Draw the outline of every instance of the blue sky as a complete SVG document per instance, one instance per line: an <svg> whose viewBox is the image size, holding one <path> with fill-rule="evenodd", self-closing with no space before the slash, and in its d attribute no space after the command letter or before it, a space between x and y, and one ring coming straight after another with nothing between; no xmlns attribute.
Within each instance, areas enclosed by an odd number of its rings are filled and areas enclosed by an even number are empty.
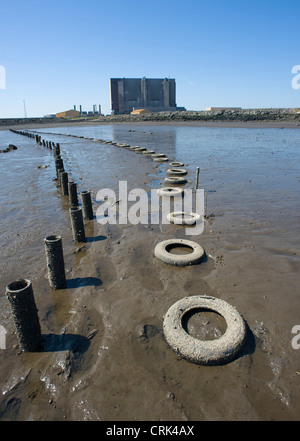
<svg viewBox="0 0 300 441"><path fill-rule="evenodd" d="M7 0L0 5L0 64L6 71L6 89L0 89L0 118L24 116L24 99L28 116L40 116L65 110L82 105L84 110L92 110L93 104L101 104L103 113L110 114L110 98L109 79L113 77L150 78L176 78L176 100L178 106L183 106L190 110L202 110L210 106L236 106L245 108L268 107L300 107L300 91L291 87L293 65L300 65L299 34L300 1L296 0L143 0L65 0L46 2L31 0L23 1Z"/></svg>

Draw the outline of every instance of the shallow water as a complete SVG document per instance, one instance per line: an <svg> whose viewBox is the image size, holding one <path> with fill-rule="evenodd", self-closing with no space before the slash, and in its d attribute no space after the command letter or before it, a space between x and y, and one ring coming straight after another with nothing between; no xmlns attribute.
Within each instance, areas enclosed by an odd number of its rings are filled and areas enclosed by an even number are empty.
<svg viewBox="0 0 300 441"><path fill-rule="evenodd" d="M5 148L10 143L17 145L19 149L0 155L0 190L1 208L0 231L0 272L1 276L0 323L7 330L6 349L0 349L2 401L0 405L0 419L22 419L187 420L240 420L299 419L299 350L292 348L292 327L299 324L300 182L300 138L298 129L256 129L212 128L140 124L120 124L86 127L36 129L43 139L60 143L66 169L78 184L79 191L91 189L95 210L97 190L108 188L118 192L119 180L127 180L129 189L144 188L147 192L162 185L169 163L155 163L144 155L108 144L96 142L98 138L138 145L167 155L169 159L183 162L188 174L188 189L195 186L196 167L200 167L199 187L206 191L206 219L203 235L187 236L182 226L166 225L100 225L94 220L86 224L87 244L73 244L67 200L56 185L53 153L32 139L5 131L0 132L0 144ZM213 367L197 366L177 357L167 346L162 333L162 317L174 302L185 296L207 294L219 297L236 307L246 321L249 331L247 346L242 356L228 365ZM4 295L7 284L23 276L32 280L47 350L42 354L20 354L13 348L16 338L8 304ZM154 247L158 241L173 237L194 240L204 247L208 258L201 265L185 268L176 268L157 261L153 256ZM48 288L43 239L51 234L62 234L68 285L68 290L56 292ZM220 335L220 328L212 321L206 332L196 319L191 325L194 335ZM95 329L97 333L90 340L86 337ZM74 138L74 134L92 139Z"/></svg>

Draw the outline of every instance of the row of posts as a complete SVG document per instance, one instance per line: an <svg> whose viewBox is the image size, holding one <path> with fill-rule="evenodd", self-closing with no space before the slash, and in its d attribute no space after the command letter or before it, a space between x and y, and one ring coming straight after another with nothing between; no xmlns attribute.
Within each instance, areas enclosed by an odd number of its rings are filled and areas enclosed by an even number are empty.
<svg viewBox="0 0 300 441"><path fill-rule="evenodd" d="M41 349L42 342L41 331L38 315L33 293L31 281L27 279L21 279L9 284L6 288L6 296L10 304L15 325L19 346L22 351L36 351ZM63 160L60 154L60 145L55 143L42 140L40 136L25 132L11 130L12 132L33 138L35 138L36 142L54 151L55 164L58 186L61 187L63 196L69 196L70 209L69 209L74 242L86 242L83 218L90 220L94 218L90 191L81 191L83 214L78 202L77 185L74 181L69 181L68 174L65 170ZM49 284L54 289L67 289L62 242L61 236L55 235L51 235L44 239L46 259L47 263Z"/></svg>

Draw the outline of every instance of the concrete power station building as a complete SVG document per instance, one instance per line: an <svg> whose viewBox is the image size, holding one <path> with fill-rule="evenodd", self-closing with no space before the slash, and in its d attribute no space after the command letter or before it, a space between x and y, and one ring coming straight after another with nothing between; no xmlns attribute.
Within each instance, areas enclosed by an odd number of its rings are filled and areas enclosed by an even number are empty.
<svg viewBox="0 0 300 441"><path fill-rule="evenodd" d="M178 110L176 103L176 92L175 79L170 79L166 78L160 79L148 79L144 77L139 79L133 78L110 78L111 106L112 114L125 114L130 113L135 109L146 109L152 112L167 111L173 111Z"/></svg>

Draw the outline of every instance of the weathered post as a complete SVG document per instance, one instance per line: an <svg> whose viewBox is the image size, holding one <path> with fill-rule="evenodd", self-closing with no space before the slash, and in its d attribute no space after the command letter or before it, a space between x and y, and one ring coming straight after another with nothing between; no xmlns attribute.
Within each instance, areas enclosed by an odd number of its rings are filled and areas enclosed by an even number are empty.
<svg viewBox="0 0 300 441"><path fill-rule="evenodd" d="M82 203L83 211L83 215L85 219L92 220L94 216L93 213L91 196L91 192L89 191L82 191L81 194Z"/></svg>
<svg viewBox="0 0 300 441"><path fill-rule="evenodd" d="M33 293L31 281L26 279L20 279L9 284L6 288L6 296L10 304L15 325L19 345L22 351L32 352L38 350L41 345L41 330L36 306Z"/></svg>
<svg viewBox="0 0 300 441"><path fill-rule="evenodd" d="M83 210L79 207L71 207L69 211L70 211L71 222L72 226L73 236L75 242L86 242L85 232L84 227L82 211Z"/></svg>
<svg viewBox="0 0 300 441"><path fill-rule="evenodd" d="M77 207L78 205L77 185L75 182L71 181L70 180L68 184L69 196L69 200L71 207Z"/></svg>
<svg viewBox="0 0 300 441"><path fill-rule="evenodd" d="M60 184L62 188L62 193L64 196L68 196L68 173L66 171L62 171L60 174Z"/></svg>
<svg viewBox="0 0 300 441"><path fill-rule="evenodd" d="M62 240L61 236L52 235L44 238L46 256L48 271L48 277L50 286L55 289L66 289L66 282L64 261L62 244Z"/></svg>

